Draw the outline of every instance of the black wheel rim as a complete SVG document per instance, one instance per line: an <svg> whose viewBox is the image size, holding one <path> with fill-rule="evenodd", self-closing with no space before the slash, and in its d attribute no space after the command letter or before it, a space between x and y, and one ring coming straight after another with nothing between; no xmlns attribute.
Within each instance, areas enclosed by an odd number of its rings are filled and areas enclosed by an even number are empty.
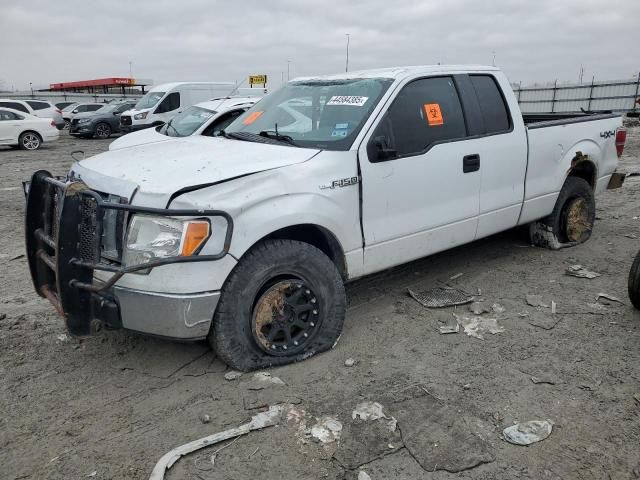
<svg viewBox="0 0 640 480"><path fill-rule="evenodd" d="M109 129L106 125L102 124L99 124L96 128L96 133L99 138L104 138L108 137L109 133Z"/></svg>
<svg viewBox="0 0 640 480"><path fill-rule="evenodd" d="M311 341L319 328L321 319L319 302L315 293L303 280L291 279L277 282L267 289L258 299L253 309L252 318L252 331L254 339L259 347L264 351L274 356L290 356L304 351Z"/></svg>

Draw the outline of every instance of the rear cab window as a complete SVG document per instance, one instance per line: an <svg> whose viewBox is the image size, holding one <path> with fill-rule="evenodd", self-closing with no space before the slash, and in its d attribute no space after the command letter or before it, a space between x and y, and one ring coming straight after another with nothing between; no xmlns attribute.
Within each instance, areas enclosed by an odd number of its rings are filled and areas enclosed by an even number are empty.
<svg viewBox="0 0 640 480"><path fill-rule="evenodd" d="M484 124L485 130L485 134L494 134L507 132L511 130L512 124L507 105L501 90L495 79L492 75L480 75L472 74L469 77L476 94Z"/></svg>

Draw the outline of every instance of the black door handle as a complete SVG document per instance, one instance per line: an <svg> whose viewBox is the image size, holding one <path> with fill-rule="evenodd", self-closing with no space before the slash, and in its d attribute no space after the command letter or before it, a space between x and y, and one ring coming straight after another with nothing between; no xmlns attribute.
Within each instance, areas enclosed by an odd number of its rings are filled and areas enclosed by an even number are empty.
<svg viewBox="0 0 640 480"><path fill-rule="evenodd" d="M472 155L467 155L463 157L463 173L467 173L477 171L480 169L480 154L470 154Z"/></svg>

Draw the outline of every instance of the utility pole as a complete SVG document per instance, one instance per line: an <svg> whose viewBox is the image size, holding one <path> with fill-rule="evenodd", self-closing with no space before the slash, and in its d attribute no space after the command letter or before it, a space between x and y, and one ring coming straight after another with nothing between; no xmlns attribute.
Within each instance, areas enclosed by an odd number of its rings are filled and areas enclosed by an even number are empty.
<svg viewBox="0 0 640 480"><path fill-rule="evenodd" d="M31 94L32 97L33 95L33 93L32 82L29 82Z"/></svg>
<svg viewBox="0 0 640 480"><path fill-rule="evenodd" d="M290 79L290 65L291 61L289 60L287 60L287 81L291 80Z"/></svg>
<svg viewBox="0 0 640 480"><path fill-rule="evenodd" d="M346 43L346 61L345 72L348 72L349 64L349 50L350 38L350 34L348 33L344 34L346 35L347 42Z"/></svg>
<svg viewBox="0 0 640 480"><path fill-rule="evenodd" d="M132 62L130 59L129 64L129 78L133 78L132 75Z"/></svg>
<svg viewBox="0 0 640 480"><path fill-rule="evenodd" d="M583 80L584 69L582 63L580 67L579 79L579 83L582 84Z"/></svg>
<svg viewBox="0 0 640 480"><path fill-rule="evenodd" d="M496 52L494 51L492 51L492 56L493 54L492 61L492 66L494 66L495 68L496 64L495 62L496 56Z"/></svg>

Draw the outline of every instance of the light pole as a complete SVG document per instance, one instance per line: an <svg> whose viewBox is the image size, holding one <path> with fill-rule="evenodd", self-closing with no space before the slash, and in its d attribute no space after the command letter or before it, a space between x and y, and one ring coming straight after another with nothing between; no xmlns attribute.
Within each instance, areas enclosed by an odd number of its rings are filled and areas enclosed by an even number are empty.
<svg viewBox="0 0 640 480"><path fill-rule="evenodd" d="M349 62L349 52L350 34L348 33L346 33L347 42L346 43L346 61L345 72L348 72Z"/></svg>
<svg viewBox="0 0 640 480"><path fill-rule="evenodd" d="M494 66L495 68L496 64L495 61L496 57L496 53L494 50L492 53L493 56L492 61L492 66Z"/></svg>
<svg viewBox="0 0 640 480"><path fill-rule="evenodd" d="M31 94L32 97L33 95L33 93L32 82L29 82Z"/></svg>
<svg viewBox="0 0 640 480"><path fill-rule="evenodd" d="M290 65L291 61L289 60L287 60L287 81L291 80L290 79Z"/></svg>
<svg viewBox="0 0 640 480"><path fill-rule="evenodd" d="M132 75L132 62L130 59L129 64L129 78L133 78Z"/></svg>

